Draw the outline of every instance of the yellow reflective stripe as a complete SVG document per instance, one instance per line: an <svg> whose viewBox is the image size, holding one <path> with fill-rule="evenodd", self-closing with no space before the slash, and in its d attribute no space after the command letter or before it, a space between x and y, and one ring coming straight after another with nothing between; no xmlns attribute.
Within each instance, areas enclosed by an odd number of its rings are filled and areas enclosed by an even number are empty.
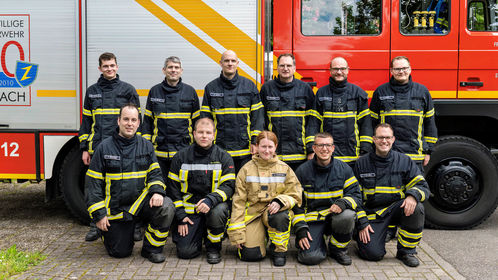
<svg viewBox="0 0 498 280"><path fill-rule="evenodd" d="M147 171L147 173L148 173L155 169L160 169L160 167L158 163L156 162L152 162L154 163L151 163Z"/></svg>
<svg viewBox="0 0 498 280"><path fill-rule="evenodd" d="M425 193L418 188L416 187L413 188L413 189L418 191L421 195L421 199L420 200L421 202L425 201Z"/></svg>
<svg viewBox="0 0 498 280"><path fill-rule="evenodd" d="M166 244L166 240L160 241L155 240L151 233L150 234L147 230L145 233L145 237L149 242L152 245L156 247L160 247L165 245Z"/></svg>
<svg viewBox="0 0 498 280"><path fill-rule="evenodd" d="M364 142L373 143L373 138L370 136L360 136L360 142Z"/></svg>
<svg viewBox="0 0 498 280"><path fill-rule="evenodd" d="M309 110L307 110L306 113L308 116L313 116L320 120L322 120L322 116L315 110L311 109Z"/></svg>
<svg viewBox="0 0 498 280"><path fill-rule="evenodd" d="M211 113L209 106L205 106L205 105L201 107L200 111L203 112Z"/></svg>
<svg viewBox="0 0 498 280"><path fill-rule="evenodd" d="M311 192L303 191L304 194L307 199L324 199L331 198L342 197L343 191L342 189L340 190L328 192Z"/></svg>
<svg viewBox="0 0 498 280"><path fill-rule="evenodd" d="M105 181L106 182L105 189L106 197L105 199L105 203L107 211L107 215L110 216L110 210L109 205L111 197L110 191L111 183L111 179L106 178Z"/></svg>
<svg viewBox="0 0 498 280"><path fill-rule="evenodd" d="M87 140L89 135L87 134L83 134L79 137L79 141L81 142L85 140Z"/></svg>
<svg viewBox="0 0 498 280"><path fill-rule="evenodd" d="M222 198L223 201L226 201L227 200L227 196L225 192L219 189L218 189L214 191L215 193L219 194Z"/></svg>
<svg viewBox="0 0 498 280"><path fill-rule="evenodd" d="M305 220L305 215L303 214L296 214L293 219L292 222L292 224L293 226L299 222L304 222Z"/></svg>
<svg viewBox="0 0 498 280"><path fill-rule="evenodd" d="M309 136L305 138L305 142L306 144L312 142L314 142L315 136Z"/></svg>
<svg viewBox="0 0 498 280"><path fill-rule="evenodd" d="M234 180L236 179L235 174L236 173L228 173L228 174L221 176L219 183L220 185L226 181L230 180Z"/></svg>
<svg viewBox="0 0 498 280"><path fill-rule="evenodd" d="M381 216L389 207L386 207L377 211L376 212L377 215Z"/></svg>
<svg viewBox="0 0 498 280"><path fill-rule="evenodd" d="M227 151L230 155L230 156L234 157L239 156L250 155L250 150L249 148L247 149L237 150L231 151Z"/></svg>
<svg viewBox="0 0 498 280"><path fill-rule="evenodd" d="M211 192L213 192L218 189L219 185L220 178L221 176L222 170L213 170L211 186Z"/></svg>
<svg viewBox="0 0 498 280"><path fill-rule="evenodd" d="M425 112L424 116L425 118L429 118L433 116L434 116L435 111L433 110L435 109L432 109L430 110L426 112Z"/></svg>
<svg viewBox="0 0 498 280"><path fill-rule="evenodd" d="M423 154L405 154L408 156L413 160L417 161L424 160L425 155Z"/></svg>
<svg viewBox="0 0 498 280"><path fill-rule="evenodd" d="M375 220L376 218L376 214L370 214L367 216L368 220Z"/></svg>
<svg viewBox="0 0 498 280"><path fill-rule="evenodd" d="M339 248L344 248L351 242L349 241L348 241L344 243L338 242L333 236L332 234L330 238L330 243L336 247Z"/></svg>
<svg viewBox="0 0 498 280"><path fill-rule="evenodd" d="M323 118L356 118L356 113L353 111L350 111L346 112L324 112Z"/></svg>
<svg viewBox="0 0 498 280"><path fill-rule="evenodd" d="M221 242L224 232L223 232L219 234L212 234L212 233L208 228L207 233L207 238L213 243Z"/></svg>
<svg viewBox="0 0 498 280"><path fill-rule="evenodd" d="M159 115L155 115L156 118L165 119L189 119L191 115L191 114L187 112L188 113L160 113Z"/></svg>
<svg viewBox="0 0 498 280"><path fill-rule="evenodd" d="M150 224L148 226L148 231L152 233L159 238L167 238L169 234L169 231L163 232L160 231L152 228Z"/></svg>
<svg viewBox="0 0 498 280"><path fill-rule="evenodd" d="M367 216L365 211L361 210L363 211L358 211L357 214L358 219L361 218L366 217Z"/></svg>
<svg viewBox="0 0 498 280"><path fill-rule="evenodd" d="M106 216L108 217L108 220L116 220L121 219L125 216L123 216L123 212L121 212L119 213L114 215L110 215Z"/></svg>
<svg viewBox="0 0 498 280"><path fill-rule="evenodd" d="M104 180L104 177L102 173L94 171L95 170L88 169L86 175L93 178L101 180Z"/></svg>
<svg viewBox="0 0 498 280"><path fill-rule="evenodd" d="M370 111L370 114L372 118L378 119L379 117L380 116L376 113L372 111Z"/></svg>
<svg viewBox="0 0 498 280"><path fill-rule="evenodd" d="M370 115L370 111L368 108L362 111L358 114L358 120L366 116Z"/></svg>
<svg viewBox="0 0 498 280"><path fill-rule="evenodd" d="M229 224L227 231L228 230L235 230L239 229L244 228L246 227L245 222L236 222L238 223L233 223Z"/></svg>
<svg viewBox="0 0 498 280"><path fill-rule="evenodd" d="M416 242L409 242L403 239L402 236L403 235L398 235L398 241L403 247L410 248L415 248L419 243L418 239Z"/></svg>
<svg viewBox="0 0 498 280"><path fill-rule="evenodd" d="M152 139L152 135L150 134L142 134L142 137L147 140L151 141Z"/></svg>
<svg viewBox="0 0 498 280"><path fill-rule="evenodd" d="M250 108L224 108L216 109L216 108L212 111L216 114L248 114L250 110Z"/></svg>
<svg viewBox="0 0 498 280"><path fill-rule="evenodd" d="M438 139L438 138L426 136L423 137L426 142L432 143L436 143Z"/></svg>
<svg viewBox="0 0 498 280"><path fill-rule="evenodd" d="M389 193L387 194L398 193L403 192L403 191L400 187L399 189L396 187L378 186L375 187L375 192L373 193Z"/></svg>
<svg viewBox="0 0 498 280"><path fill-rule="evenodd" d="M83 115L91 117L92 115L91 111L84 108L83 109L83 113L82 111Z"/></svg>
<svg viewBox="0 0 498 280"><path fill-rule="evenodd" d="M130 206L129 211L130 214L135 215L138 209L138 208L142 202L149 192L148 193L148 188L147 188L143 190L143 191L134 203Z"/></svg>
<svg viewBox="0 0 498 280"><path fill-rule="evenodd" d="M291 161L300 160L304 160L306 159L306 155L304 154L295 154L291 155L278 155L279 159L283 161Z"/></svg>
<svg viewBox="0 0 498 280"><path fill-rule="evenodd" d="M152 118L153 116L153 115L152 111L151 111L147 109L146 108L144 115Z"/></svg>
<svg viewBox="0 0 498 280"><path fill-rule="evenodd" d="M99 202L92 204L89 208L88 206L88 211L90 214L90 215L97 210L104 208L105 208L105 201L99 201Z"/></svg>
<svg viewBox="0 0 498 280"><path fill-rule="evenodd" d="M175 174L171 172L168 173L168 178L169 178L177 182L180 182L180 180L178 176L178 175Z"/></svg>
<svg viewBox="0 0 498 280"><path fill-rule="evenodd" d="M251 105L251 109L249 110L254 111L255 111L264 107L262 103L263 102L259 102L255 104L253 104Z"/></svg>
<svg viewBox="0 0 498 280"><path fill-rule="evenodd" d="M106 174L106 178L113 180L122 179L128 179L145 178L147 174L147 171L135 171L137 172L133 172L113 173L108 173Z"/></svg>
<svg viewBox="0 0 498 280"><path fill-rule="evenodd" d="M166 158L173 158L174 156L177 152L178 151L173 151L169 152L161 151L156 150L155 153L157 157Z"/></svg>
<svg viewBox="0 0 498 280"><path fill-rule="evenodd" d="M417 239L422 238L423 233L422 232L418 233L411 233L404 230L400 228L398 228L398 233L407 238Z"/></svg>
<svg viewBox="0 0 498 280"><path fill-rule="evenodd" d="M173 203L175 207L176 208L183 207L183 201L181 200L177 200L179 201L174 201Z"/></svg>
<svg viewBox="0 0 498 280"><path fill-rule="evenodd" d="M259 130L253 130L255 131L251 131L251 137L253 136L257 136L262 132Z"/></svg>
<svg viewBox="0 0 498 280"><path fill-rule="evenodd" d="M407 184L406 185L406 189L410 189L411 188L419 182L423 180L425 180L423 176L422 175L418 175L416 176Z"/></svg>
<svg viewBox="0 0 498 280"><path fill-rule="evenodd" d="M355 161L358 159L358 156L335 156L335 158L340 160L344 162L348 162Z"/></svg>
<svg viewBox="0 0 498 280"><path fill-rule="evenodd" d="M200 117L200 110L198 110L193 113L192 114L192 119L194 119Z"/></svg>
<svg viewBox="0 0 498 280"><path fill-rule="evenodd" d="M357 177L352 176L354 177L351 177L345 181L344 185L344 189L348 188L348 187L357 182L358 182L356 178Z"/></svg>
<svg viewBox="0 0 498 280"><path fill-rule="evenodd" d="M389 111L381 111L381 115L386 116L408 116L423 117L423 113L424 114L422 111L410 110L393 110Z"/></svg>
<svg viewBox="0 0 498 280"><path fill-rule="evenodd" d="M181 192L186 193L187 193L188 187L188 170L185 170L181 169L180 172L179 177L181 185Z"/></svg>
<svg viewBox="0 0 498 280"><path fill-rule="evenodd" d="M112 115L119 114L120 109L112 108L99 108L97 109L93 110L92 109L93 115L103 115L108 114Z"/></svg>
<svg viewBox="0 0 498 280"><path fill-rule="evenodd" d="M350 197L345 197L342 199L344 199L349 202L352 208L352 209L356 209L357 205L354 199Z"/></svg>
<svg viewBox="0 0 498 280"><path fill-rule="evenodd" d="M166 190L166 186L163 182L156 180L158 181L152 181L154 182L147 183L147 188L149 188L153 185L157 185L161 186L164 190Z"/></svg>
<svg viewBox="0 0 498 280"><path fill-rule="evenodd" d="M303 111L267 111L268 116L271 117L305 117L306 113Z"/></svg>

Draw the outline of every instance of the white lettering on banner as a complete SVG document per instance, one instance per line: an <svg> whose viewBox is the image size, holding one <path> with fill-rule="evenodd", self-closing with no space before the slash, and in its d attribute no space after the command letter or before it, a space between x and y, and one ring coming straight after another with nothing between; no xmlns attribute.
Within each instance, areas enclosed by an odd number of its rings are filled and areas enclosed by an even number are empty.
<svg viewBox="0 0 498 280"><path fill-rule="evenodd" d="M19 153L18 152L19 148L19 144L17 142L13 142L9 143L5 142L0 146L0 148L4 150L4 156L7 157L19 157ZM9 152L10 150L10 154Z"/></svg>
<svg viewBox="0 0 498 280"><path fill-rule="evenodd" d="M0 106L31 106L31 84L36 78L38 69L38 65L32 65L30 61L30 14L14 14L12 15L4 14L0 16Z"/></svg>

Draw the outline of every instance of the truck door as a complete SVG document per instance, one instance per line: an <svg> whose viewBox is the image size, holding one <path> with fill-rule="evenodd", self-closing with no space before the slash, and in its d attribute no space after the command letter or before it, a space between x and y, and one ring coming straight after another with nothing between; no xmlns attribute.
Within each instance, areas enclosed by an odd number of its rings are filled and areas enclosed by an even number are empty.
<svg viewBox="0 0 498 280"><path fill-rule="evenodd" d="M389 9L389 2L378 0L345 0L341 1L329 0L294 0L292 10L293 17L292 26L292 50L296 58L297 72L303 76L303 80L308 82L312 81L317 82L318 87L328 84L330 62L333 57L342 56L347 60L351 69L348 80L358 85L370 93L381 83L386 81L389 57L389 42L390 26L388 21ZM290 5L288 1L274 1L284 5ZM274 22L274 28L285 28L276 22ZM274 6L274 10L278 15L278 7Z"/></svg>
<svg viewBox="0 0 498 280"><path fill-rule="evenodd" d="M498 98L498 37L497 33L498 29L498 4L497 0L463 0L461 6L461 14L467 18L461 21L460 26L460 49L458 95L459 98L477 98L481 99L494 98Z"/></svg>
<svg viewBox="0 0 498 280"><path fill-rule="evenodd" d="M401 55L409 58L412 68L412 74L414 81L421 83L428 87L433 98L456 98L457 84L459 19L458 2L445 0L401 0L392 2L391 27L391 59Z"/></svg>

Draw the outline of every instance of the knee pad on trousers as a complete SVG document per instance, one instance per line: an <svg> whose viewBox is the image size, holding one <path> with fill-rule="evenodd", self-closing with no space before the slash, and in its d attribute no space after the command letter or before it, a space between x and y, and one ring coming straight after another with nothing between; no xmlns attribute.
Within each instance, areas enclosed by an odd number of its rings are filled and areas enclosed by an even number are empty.
<svg viewBox="0 0 498 280"><path fill-rule="evenodd" d="M163 200L163 205L159 208L156 216L161 217L158 221L158 225L162 228L169 228L173 220L175 213L175 207L172 201L169 197L165 196Z"/></svg>
<svg viewBox="0 0 498 280"><path fill-rule="evenodd" d="M425 215L425 209L422 203L418 202L416 206L412 215L408 216L404 216L404 210L402 213L400 224L405 228L415 230L422 229L424 225Z"/></svg>
<svg viewBox="0 0 498 280"><path fill-rule="evenodd" d="M285 211L278 212L272 215L268 214L268 225L273 228L280 232L285 232L289 230L290 219L289 218L289 211L287 210L283 210Z"/></svg>
<svg viewBox="0 0 498 280"><path fill-rule="evenodd" d="M197 244L193 243L191 243L184 247L181 247L177 246L177 257L181 259L191 259L196 257L200 255L202 250L202 248L199 249L199 247Z"/></svg>
<svg viewBox="0 0 498 280"><path fill-rule="evenodd" d="M206 223L209 228L224 228L226 225L228 219L229 213L229 211L227 203L223 202L224 203L220 203L211 209L206 215Z"/></svg>
<svg viewBox="0 0 498 280"><path fill-rule="evenodd" d="M326 259L327 255L322 252L320 251L322 250L315 250L313 251L300 251L298 252L298 256L297 258L298 262L307 265L316 265L320 263L324 260Z"/></svg>
<svg viewBox="0 0 498 280"><path fill-rule="evenodd" d="M347 209L343 210L340 214L334 215L331 218L331 223L332 231L336 233L343 234L347 234L352 233L355 225L355 220L356 214L353 210Z"/></svg>
<svg viewBox="0 0 498 280"><path fill-rule="evenodd" d="M246 247L242 247L242 248L240 251L240 256L241 260L251 262L259 261L263 259L264 258L261 252L261 250L259 246L257 247L250 248Z"/></svg>

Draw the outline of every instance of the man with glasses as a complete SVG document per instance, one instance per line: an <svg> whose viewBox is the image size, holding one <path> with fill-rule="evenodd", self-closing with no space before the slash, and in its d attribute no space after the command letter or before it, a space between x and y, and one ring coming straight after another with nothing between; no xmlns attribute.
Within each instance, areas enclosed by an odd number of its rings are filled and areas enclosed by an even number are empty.
<svg viewBox="0 0 498 280"><path fill-rule="evenodd" d="M330 71L329 84L320 88L316 94L315 103L315 108L322 118L316 122L313 118L312 133L320 131L331 133L335 141L335 158L343 161L353 167L359 155L367 153L372 150L372 129L368 104L368 96L366 92L356 85L349 83L347 79L349 71L349 67L347 61L342 57L335 57L330 63Z"/></svg>
<svg viewBox="0 0 498 280"><path fill-rule="evenodd" d="M334 139L329 133L323 132L315 135L313 144L314 158L304 163L297 169L296 174L303 187L303 202L301 207L295 206L293 210L295 216L292 222L295 228L296 236L296 246L298 250L298 261L303 264L312 265L318 264L327 257L327 242L324 236L330 236L328 247L329 255L342 265L349 265L353 262L347 252L347 247L351 240L355 222L357 204L361 204L361 195L360 188L351 168L344 162L333 157L334 147Z"/></svg>
<svg viewBox="0 0 498 280"><path fill-rule="evenodd" d="M392 125L397 140L393 147L394 150L403 153L407 155L416 162L422 172L424 167L428 164L433 147L437 140L437 131L435 123L433 102L427 87L412 81L410 63L407 57L402 56L398 56L391 61L390 70L392 76L389 82L378 87L374 92L370 106L373 126L382 123L388 123Z"/></svg>
<svg viewBox="0 0 498 280"><path fill-rule="evenodd" d="M265 127L276 134L279 140L279 144L277 148L277 153L281 160L285 162L294 170L307 159L307 154L312 153L313 134L311 134L309 125L312 118L320 119L318 113L313 109L315 96L310 86L301 80L295 79L294 74L296 70L296 64L294 56L288 53L284 53L279 56L277 60L277 67L278 75L276 79L267 82L263 85L260 93L265 112Z"/></svg>
<svg viewBox="0 0 498 280"><path fill-rule="evenodd" d="M409 157L392 149L395 138L391 125L384 122L375 127L373 139L375 146L375 151L359 158L354 169L354 173L362 188L363 202L358 208L358 238L357 242L360 257L370 261L380 261L386 253L385 246L385 240L389 225L395 225L399 226L396 258L400 259L406 266L415 267L419 265L419 260L415 257L416 247L421 240L425 215L423 204L429 194L428 186L419 168Z"/></svg>

